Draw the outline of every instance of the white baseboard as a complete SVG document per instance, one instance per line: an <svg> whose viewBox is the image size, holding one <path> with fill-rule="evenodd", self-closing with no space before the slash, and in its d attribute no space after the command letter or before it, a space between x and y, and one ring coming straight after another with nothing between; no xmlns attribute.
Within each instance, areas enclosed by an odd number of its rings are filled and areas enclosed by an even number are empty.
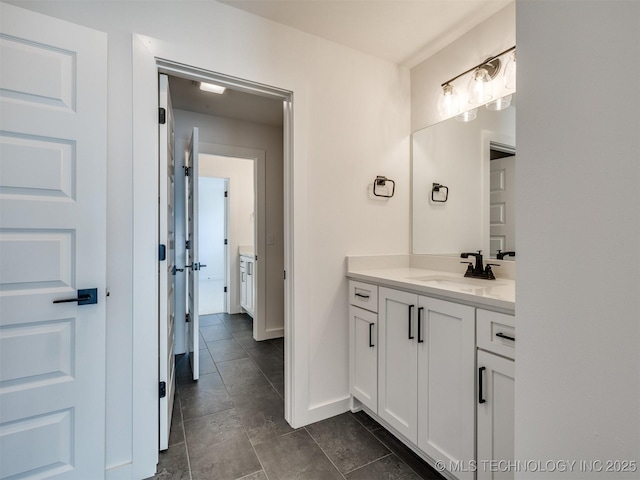
<svg viewBox="0 0 640 480"><path fill-rule="evenodd" d="M322 404L310 407L307 414L307 418L305 424L306 425L320 421L350 411L350 397L345 397L340 399Z"/></svg>

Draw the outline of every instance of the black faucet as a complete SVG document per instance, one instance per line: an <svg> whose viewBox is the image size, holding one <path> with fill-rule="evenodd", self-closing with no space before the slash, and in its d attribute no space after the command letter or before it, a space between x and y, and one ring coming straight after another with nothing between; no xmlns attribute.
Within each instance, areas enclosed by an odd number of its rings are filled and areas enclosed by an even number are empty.
<svg viewBox="0 0 640 480"><path fill-rule="evenodd" d="M498 250L496 256L498 260L503 260L505 256L511 256L515 257L516 256L516 252L514 251L507 251L503 252L500 250Z"/></svg>
<svg viewBox="0 0 640 480"><path fill-rule="evenodd" d="M470 256L475 257L475 267L472 262L460 262L463 263L468 263L468 267L466 272L464 276L467 277L479 278L483 279L494 280L495 278L491 266L500 266L497 264L487 264L486 267L483 264L483 257L480 250L476 253L468 253L470 252L461 253L461 257L466 259Z"/></svg>

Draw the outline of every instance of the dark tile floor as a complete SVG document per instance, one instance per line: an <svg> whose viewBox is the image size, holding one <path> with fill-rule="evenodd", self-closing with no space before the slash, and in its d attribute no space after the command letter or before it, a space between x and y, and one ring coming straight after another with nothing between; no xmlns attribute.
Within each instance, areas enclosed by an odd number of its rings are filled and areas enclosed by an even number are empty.
<svg viewBox="0 0 640 480"><path fill-rule="evenodd" d="M215 314L200 317L200 379L194 383L190 378L191 373L186 355L176 357L177 385L169 449L161 453L157 473L152 479L175 480L410 480L416 479L443 480L441 476L365 413L347 413L295 430L284 420L284 343L282 338L261 342L252 339L252 318L246 315Z"/></svg>

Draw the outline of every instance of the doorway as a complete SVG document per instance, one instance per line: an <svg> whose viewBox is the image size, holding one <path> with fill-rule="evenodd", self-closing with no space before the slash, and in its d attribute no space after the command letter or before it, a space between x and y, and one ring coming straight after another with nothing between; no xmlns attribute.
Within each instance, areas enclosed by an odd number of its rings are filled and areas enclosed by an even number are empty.
<svg viewBox="0 0 640 480"><path fill-rule="evenodd" d="M204 175L200 171L199 182L199 231L200 261L207 265L206 271L201 272L199 280L199 316L227 312L227 273L228 255L227 232L228 216L227 205L228 179ZM199 164L202 165L202 157Z"/></svg>
<svg viewBox="0 0 640 480"><path fill-rule="evenodd" d="M221 171L204 172L199 168L188 171L192 164L186 164L188 176L203 173L203 178L224 179L228 182L224 190L233 198L234 192L253 208L245 212L234 209L232 201L227 203L227 231L223 240L227 240L227 252L222 254L223 261L210 262L201 254L208 255L207 248L198 247L198 276L212 285L218 282L227 283L227 300L204 309L223 310L229 313L241 312L239 304L240 254L253 249L252 265L249 270L256 279L253 336L256 341L281 338L283 350L285 283L283 277L285 254L285 230L284 161L286 148L284 122L286 101L229 89L231 99L235 96L237 108L206 102L193 106L199 82L189 77L189 73L180 72L180 75L169 75L175 123L176 172L181 171L188 131L198 131L198 164L205 165L212 162L225 160L230 164L252 163L254 174L249 181L253 188L244 189L234 187L232 175ZM197 336L185 336L185 323L181 324L179 315L186 310L180 304L186 298L177 285L176 306L175 353L198 352L191 344L198 342ZM181 257L185 232L189 231L184 220L192 217L186 213L183 219L176 219L176 264L185 266L182 279L194 271ZM279 125L269 125L269 112L262 108L266 103L277 106ZM184 184L179 180L175 184L176 203L185 200ZM246 238L237 233L242 229L236 224L250 225L253 232ZM246 118L247 106L253 114L262 114L265 121ZM226 264L226 281L217 268L209 268L221 263ZM200 234L198 244L207 245ZM197 324L191 312L190 325ZM178 283L184 286L187 282L178 278ZM192 358L200 363L199 354ZM176 205L176 212L185 211ZM195 380L197 367L193 367ZM192 252L187 244L186 250Z"/></svg>

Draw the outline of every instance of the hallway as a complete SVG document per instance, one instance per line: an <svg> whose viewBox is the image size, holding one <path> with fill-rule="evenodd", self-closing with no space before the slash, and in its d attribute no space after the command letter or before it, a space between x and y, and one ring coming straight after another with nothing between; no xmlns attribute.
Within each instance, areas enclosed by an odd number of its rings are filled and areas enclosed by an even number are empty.
<svg viewBox="0 0 640 480"><path fill-rule="evenodd" d="M347 413L295 430L284 420L284 342L282 338L261 342L252 339L252 319L247 315L214 314L200 317L200 381L191 381L188 360L184 355L176 357L177 387L169 449L161 453L157 473L153 479L162 480L345 480L389 480L439 480L443 478L362 411L356 414Z"/></svg>

